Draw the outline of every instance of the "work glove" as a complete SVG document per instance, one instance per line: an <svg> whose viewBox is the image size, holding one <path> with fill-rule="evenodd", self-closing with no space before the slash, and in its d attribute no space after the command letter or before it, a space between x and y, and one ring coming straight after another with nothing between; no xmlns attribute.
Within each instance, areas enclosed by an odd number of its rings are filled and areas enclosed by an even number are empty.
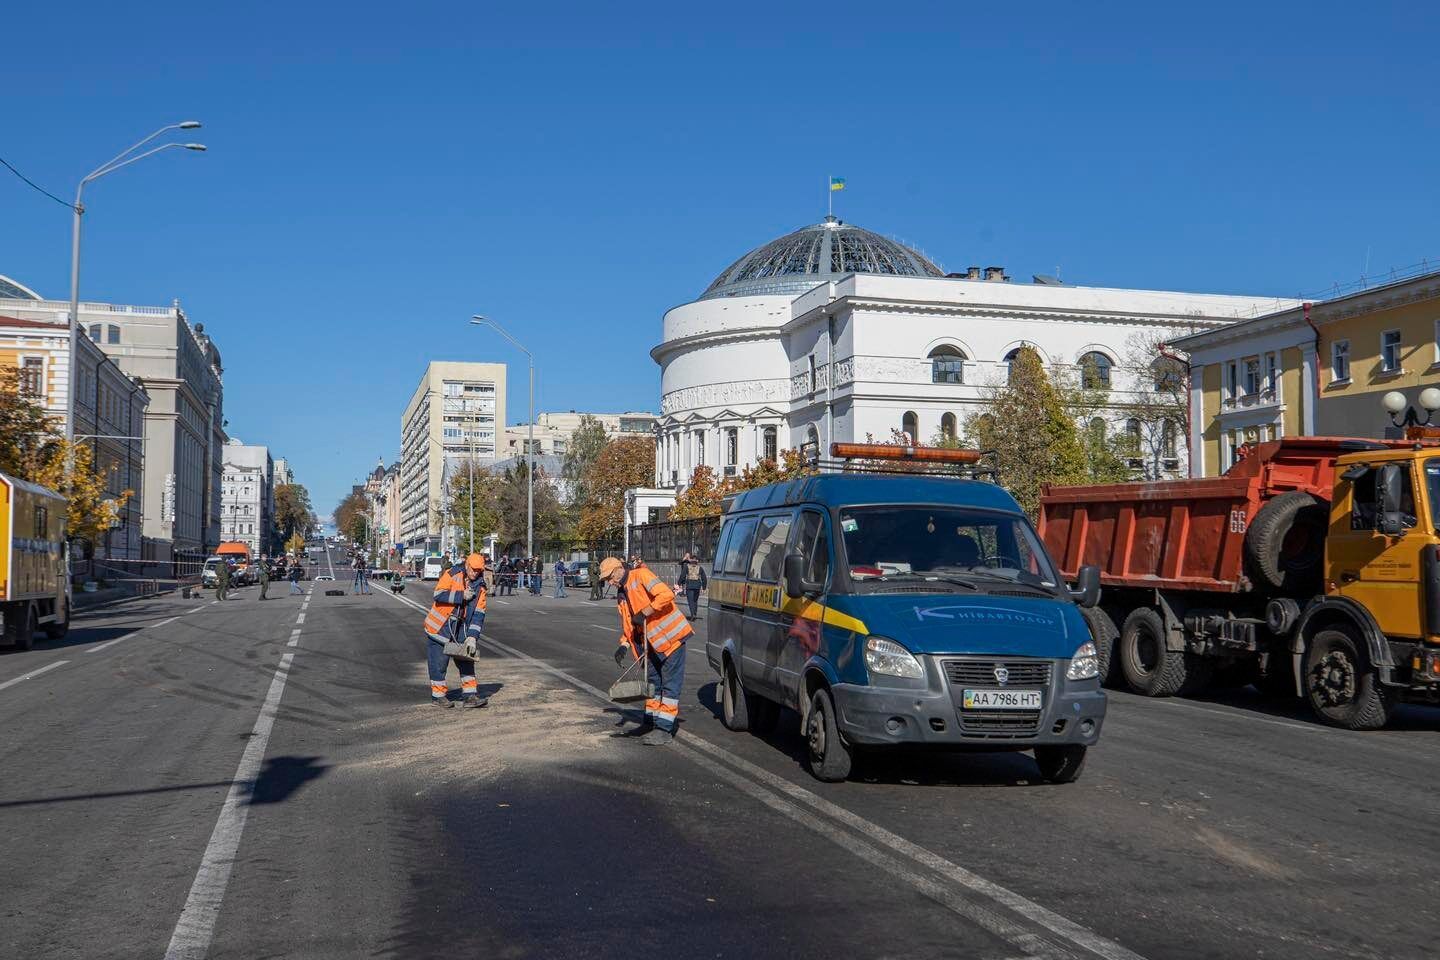
<svg viewBox="0 0 1440 960"><path fill-rule="evenodd" d="M622 645L616 648L614 655L614 659L617 665L623 667L631 658L629 655L630 652L626 646Z"/></svg>
<svg viewBox="0 0 1440 960"><path fill-rule="evenodd" d="M465 589L463 596L467 603L474 600L477 594L476 586L470 586Z"/></svg>

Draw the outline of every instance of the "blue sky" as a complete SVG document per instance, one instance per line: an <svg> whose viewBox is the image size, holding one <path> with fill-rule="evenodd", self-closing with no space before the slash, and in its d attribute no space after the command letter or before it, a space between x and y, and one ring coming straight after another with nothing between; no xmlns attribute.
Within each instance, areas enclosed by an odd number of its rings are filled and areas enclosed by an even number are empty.
<svg viewBox="0 0 1440 960"><path fill-rule="evenodd" d="M159 305L177 298L223 349L230 433L290 458L322 514L380 457L398 454L399 415L428 358L511 361L510 420L525 416L524 357L464 322L475 311L498 317L537 353L539 410L658 408L658 371L649 358L665 308L692 298L744 250L823 216L827 175L846 177L836 214L918 246L947 269L1003 263L1017 279L1058 270L1068 282L1275 295L1311 294L1337 282L1439 256L1436 178L1435 9L1422 4L867 4L343 4L22 4L6 10L2 156L63 197L89 169L164 122L198 117L209 154L167 153L108 178L89 191L82 297ZM60 299L68 287L69 213L0 171L0 271Z"/></svg>

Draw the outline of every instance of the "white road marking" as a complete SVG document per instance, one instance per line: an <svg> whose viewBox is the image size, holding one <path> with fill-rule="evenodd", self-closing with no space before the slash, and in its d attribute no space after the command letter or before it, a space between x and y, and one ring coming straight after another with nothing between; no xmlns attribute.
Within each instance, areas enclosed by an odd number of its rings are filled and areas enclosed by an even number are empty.
<svg viewBox="0 0 1440 960"><path fill-rule="evenodd" d="M747 761L699 737L688 737L674 741L695 761L758 800L845 847L858 856L908 881L949 908L1022 949L1028 955L1056 955L1055 945L944 888L855 837L813 817L816 811L869 837L873 841L937 873L969 891L992 900L1093 955L1110 960L1144 960L1139 955L1014 892L985 879L920 846ZM493 648L551 674L609 704L608 694L568 673L482 633L482 638ZM702 753L728 764L733 770L704 758ZM418 604L399 598L420 610Z"/></svg>
<svg viewBox="0 0 1440 960"><path fill-rule="evenodd" d="M59 667L71 661L65 660L58 660L37 668L23 675L4 682L0 684L0 691L23 681L31 679L58 667Z"/></svg>
<svg viewBox="0 0 1440 960"><path fill-rule="evenodd" d="M87 653L93 653L98 652L136 635L147 629L163 626L176 620L181 615L177 615L131 632L120 637L104 642L85 651Z"/></svg>
<svg viewBox="0 0 1440 960"><path fill-rule="evenodd" d="M589 624L592 628L608 632L612 631L612 628L603 625L595 624Z"/></svg>
<svg viewBox="0 0 1440 960"><path fill-rule="evenodd" d="M165 954L166 960L203 960L208 950L248 814L247 801L261 767L294 654L287 653L282 656L248 740L181 914Z"/></svg>
<svg viewBox="0 0 1440 960"><path fill-rule="evenodd" d="M496 597L495 599L497 603L508 605L512 602L510 601Z"/></svg>
<svg viewBox="0 0 1440 960"><path fill-rule="evenodd" d="M305 612L301 611L297 616L296 624L302 624L305 622L306 616Z"/></svg>

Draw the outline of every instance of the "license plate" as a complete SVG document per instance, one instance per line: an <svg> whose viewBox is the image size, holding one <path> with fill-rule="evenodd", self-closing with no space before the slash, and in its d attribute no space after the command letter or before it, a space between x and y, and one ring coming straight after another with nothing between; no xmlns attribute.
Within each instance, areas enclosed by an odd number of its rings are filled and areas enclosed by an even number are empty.
<svg viewBox="0 0 1440 960"><path fill-rule="evenodd" d="M962 704L964 709L1011 710L1039 710L1042 706L1042 691L1038 690L1012 689L964 689Z"/></svg>

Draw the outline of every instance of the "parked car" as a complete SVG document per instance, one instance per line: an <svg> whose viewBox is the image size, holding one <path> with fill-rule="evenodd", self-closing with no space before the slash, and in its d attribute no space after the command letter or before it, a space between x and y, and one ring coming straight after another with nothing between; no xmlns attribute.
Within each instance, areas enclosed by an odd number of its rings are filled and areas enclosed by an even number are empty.
<svg viewBox="0 0 1440 960"><path fill-rule="evenodd" d="M590 563L587 559L566 564L565 581L566 586L585 587L590 586L590 575L589 571Z"/></svg>

